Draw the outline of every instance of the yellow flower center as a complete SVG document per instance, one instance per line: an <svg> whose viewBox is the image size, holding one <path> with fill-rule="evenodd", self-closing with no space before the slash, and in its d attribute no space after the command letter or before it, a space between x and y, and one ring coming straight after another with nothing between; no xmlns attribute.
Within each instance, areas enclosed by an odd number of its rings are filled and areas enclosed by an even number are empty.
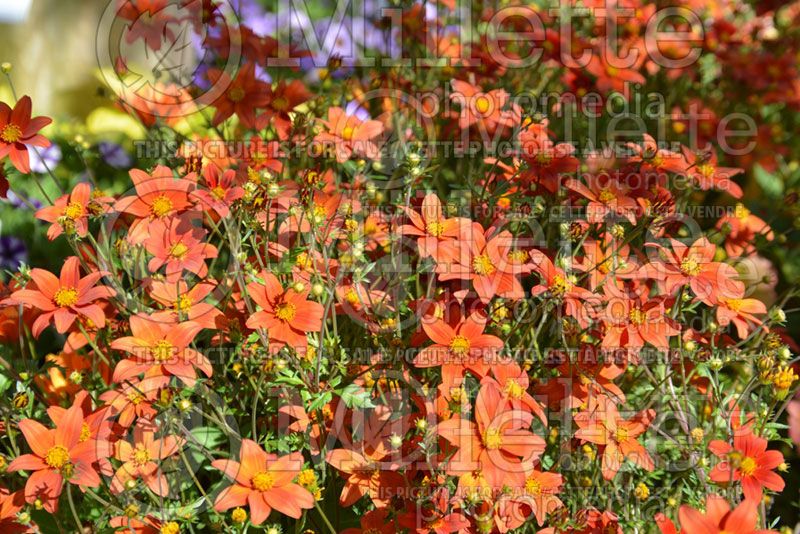
<svg viewBox="0 0 800 534"><path fill-rule="evenodd" d="M138 445L134 450L132 456L132 460L135 465L141 467L151 460L150 454L146 448L142 445Z"/></svg>
<svg viewBox="0 0 800 534"><path fill-rule="evenodd" d="M231 514L231 518L234 523L243 523L247 518L247 513L242 507L238 507L233 510Z"/></svg>
<svg viewBox="0 0 800 534"><path fill-rule="evenodd" d="M743 305L742 299L734 298L728 299L724 298L719 299L729 308L738 313Z"/></svg>
<svg viewBox="0 0 800 534"><path fill-rule="evenodd" d="M191 310L193 303L192 299L187 295L181 295L175 303L174 306L176 312L183 313L187 313Z"/></svg>
<svg viewBox="0 0 800 534"><path fill-rule="evenodd" d="M81 428L81 432L79 438L79 442L84 442L88 440L91 436L91 430L88 424L84 422Z"/></svg>
<svg viewBox="0 0 800 534"><path fill-rule="evenodd" d="M64 208L63 215L69 219L74 220L80 218L83 214L83 207L80 203L76 202L71 202Z"/></svg>
<svg viewBox="0 0 800 534"><path fill-rule="evenodd" d="M697 170L699 174L706 178L709 178L713 176L716 170L714 166L709 164L698 165Z"/></svg>
<svg viewBox="0 0 800 534"><path fill-rule="evenodd" d="M307 270L311 268L313 264L310 255L306 252L302 252L296 257L295 264L302 269Z"/></svg>
<svg viewBox="0 0 800 534"><path fill-rule="evenodd" d="M484 254L476 256L473 260L472 266L475 273L479 275L492 275L496 271L496 267L493 265L491 260L488 255Z"/></svg>
<svg viewBox="0 0 800 534"><path fill-rule="evenodd" d="M78 300L78 293L77 289L70 287L61 287L56 292L53 298L54 303L58 306L63 308L75 305Z"/></svg>
<svg viewBox="0 0 800 534"><path fill-rule="evenodd" d="M9 124L5 126L0 134L0 139L7 143L14 143L18 141L22 136L22 131L17 125L13 124Z"/></svg>
<svg viewBox="0 0 800 534"><path fill-rule="evenodd" d="M535 157L536 162L541 165L547 165L551 163L553 159L551 152L543 151L538 153Z"/></svg>
<svg viewBox="0 0 800 534"><path fill-rule="evenodd" d="M273 488L274 482L274 478L272 474L268 472L264 471L257 474L251 479L251 483L254 489L258 491L267 491Z"/></svg>
<svg viewBox="0 0 800 534"><path fill-rule="evenodd" d="M188 252L188 247L182 242L178 242L171 247L170 252L170 256L177 259L182 259Z"/></svg>
<svg viewBox="0 0 800 534"><path fill-rule="evenodd" d="M163 525L160 529L160 534L180 534L180 527L177 522L172 521Z"/></svg>
<svg viewBox="0 0 800 534"><path fill-rule="evenodd" d="M166 195L161 195L154 199L151 205L151 212L154 217L160 218L164 216L173 210L173 203Z"/></svg>
<svg viewBox="0 0 800 534"><path fill-rule="evenodd" d="M757 467L757 464L754 458L750 457L745 457L741 462L739 468L740 471L743 476L751 476L755 471Z"/></svg>
<svg viewBox="0 0 800 534"><path fill-rule="evenodd" d="M509 252L507 256L510 261L515 262L521 263L527 260L529 254L525 251L520 249L516 249Z"/></svg>
<svg viewBox="0 0 800 534"><path fill-rule="evenodd" d="M426 232L430 235L435 237L439 237L443 234L444 228L443 222L436 221L432 221L427 223L426 228Z"/></svg>
<svg viewBox="0 0 800 534"><path fill-rule="evenodd" d="M354 305L360 303L360 298L357 292L354 288L349 288L345 295L345 299L349 304Z"/></svg>
<svg viewBox="0 0 800 534"><path fill-rule="evenodd" d="M524 388L514 379L509 379L506 384L504 389L506 394L511 398L518 399L522 397L525 392Z"/></svg>
<svg viewBox="0 0 800 534"><path fill-rule="evenodd" d="M734 213L735 217L742 221L746 220L751 214L750 210L748 210L745 206L740 203L737 203Z"/></svg>
<svg viewBox="0 0 800 534"><path fill-rule="evenodd" d="M233 102L239 102L244 99L246 94L244 90L240 87L234 87L230 92L228 96L229 100Z"/></svg>
<svg viewBox="0 0 800 534"><path fill-rule="evenodd" d="M629 313L629 321L635 325L639 325L643 324L646 320L646 313L639 309L632 309Z"/></svg>
<svg viewBox="0 0 800 534"><path fill-rule="evenodd" d="M469 340L465 337L460 335L456 335L450 343L449 347L451 352L459 356L464 356L469 352L471 345Z"/></svg>
<svg viewBox="0 0 800 534"><path fill-rule="evenodd" d="M69 451L64 446L56 445L48 450L44 459L46 464L53 469L62 469L69 462L70 458Z"/></svg>
<svg viewBox="0 0 800 534"><path fill-rule="evenodd" d="M144 397L139 393L135 391L130 391L132 392L127 393L126 397L133 405L137 405L141 403L144 399Z"/></svg>
<svg viewBox="0 0 800 534"><path fill-rule="evenodd" d="M681 261L680 269L683 273L690 276L698 276L701 270L700 266L698 262L695 258L691 257L687 257Z"/></svg>
<svg viewBox="0 0 800 534"><path fill-rule="evenodd" d="M537 496L541 495L542 491L542 487L540 482L533 477L531 477L526 480L525 485L525 490L528 495Z"/></svg>
<svg viewBox="0 0 800 534"><path fill-rule="evenodd" d="M169 341L163 339L158 341L155 345L151 347L151 353L153 357L156 361L165 361L169 359L172 355L174 347Z"/></svg>
<svg viewBox="0 0 800 534"><path fill-rule="evenodd" d="M293 320L296 314L296 306L291 303L282 303L277 306L275 313L276 317L281 320L287 322Z"/></svg>
<svg viewBox="0 0 800 534"><path fill-rule="evenodd" d="M659 154L655 154L657 155L654 155L650 162L652 166L656 167L657 168L662 166L664 162L664 157Z"/></svg>
<svg viewBox="0 0 800 534"><path fill-rule="evenodd" d="M614 77L618 75L619 71L619 69L613 66L609 65L606 67L606 71L608 75Z"/></svg>
<svg viewBox="0 0 800 534"><path fill-rule="evenodd" d="M563 276L559 274L555 274L550 285L550 291L554 296L559 297L563 295L572 287L572 283Z"/></svg>
<svg viewBox="0 0 800 534"><path fill-rule="evenodd" d="M288 109L289 103L286 98L281 96L277 98L273 101L271 105L273 109L280 111L285 111Z"/></svg>
<svg viewBox="0 0 800 534"><path fill-rule="evenodd" d="M503 442L501 430L497 428L488 428L484 433L483 437L483 441L486 448L491 450L495 450L501 447Z"/></svg>
<svg viewBox="0 0 800 534"><path fill-rule="evenodd" d="M218 199L222 199L224 198L226 193L225 189L220 186L215 186L211 191L212 195L216 198Z"/></svg>
<svg viewBox="0 0 800 534"><path fill-rule="evenodd" d="M617 427L615 434L615 440L619 443L626 442L629 438L629 433L627 428Z"/></svg>
<svg viewBox="0 0 800 534"><path fill-rule="evenodd" d="M355 132L355 128L351 126L347 125L349 126L345 126L342 132L342 138L346 141L350 141L353 137Z"/></svg>
<svg viewBox="0 0 800 534"><path fill-rule="evenodd" d="M488 97L482 95L477 97L475 101L475 108L477 112L483 115L487 113L491 107L491 103Z"/></svg>
<svg viewBox="0 0 800 534"><path fill-rule="evenodd" d="M602 189L599 194L599 200L604 203L607 203L615 199L617 197L612 192L607 189Z"/></svg>

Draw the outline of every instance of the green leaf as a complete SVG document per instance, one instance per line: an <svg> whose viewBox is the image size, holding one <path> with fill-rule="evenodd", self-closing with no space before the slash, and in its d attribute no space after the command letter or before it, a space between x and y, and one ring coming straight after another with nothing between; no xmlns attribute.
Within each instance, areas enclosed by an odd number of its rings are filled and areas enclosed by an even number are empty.
<svg viewBox="0 0 800 534"><path fill-rule="evenodd" d="M347 386L340 392L340 396L348 408L372 408L374 405L371 400L368 392L356 384L352 383Z"/></svg>
<svg viewBox="0 0 800 534"><path fill-rule="evenodd" d="M766 171L759 163L754 166L754 176L757 182L768 197L777 198L781 198L784 193L784 184L780 177Z"/></svg>

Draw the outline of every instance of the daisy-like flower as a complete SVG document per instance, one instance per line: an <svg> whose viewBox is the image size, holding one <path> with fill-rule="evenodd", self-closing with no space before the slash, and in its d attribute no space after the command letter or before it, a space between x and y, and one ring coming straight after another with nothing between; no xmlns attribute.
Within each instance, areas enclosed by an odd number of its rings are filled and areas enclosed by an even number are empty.
<svg viewBox="0 0 800 534"><path fill-rule="evenodd" d="M727 254L731 257L735 257L752 254L756 250L755 245L756 236L762 236L766 240L771 242L774 238L774 234L770 226L761 218L753 214L742 203L737 203L732 213L728 213L719 219L715 228L725 231L725 242L724 246Z"/></svg>
<svg viewBox="0 0 800 534"><path fill-rule="evenodd" d="M485 334L486 318L481 312L476 312L453 326L440 319L422 322L422 328L434 344L422 349L414 360L414 365L420 368L441 366L442 382L446 390L457 383L467 369L482 379L487 374L499 351L503 346L503 341L496 336Z"/></svg>
<svg viewBox="0 0 800 534"><path fill-rule="evenodd" d="M44 117L31 117L32 102L29 96L22 96L15 105L13 109L5 103L0 102L0 161L8 156L15 169L24 174L29 174L30 168L29 147L38 147L45 148L50 146L50 141L37 132L52 122L50 118Z"/></svg>
<svg viewBox="0 0 800 534"><path fill-rule="evenodd" d="M441 202L436 194L429 193L424 198L418 212L408 207L402 207L411 224L404 224L396 228L395 232L402 236L412 236L417 237L417 245L421 257L431 257L438 263L447 263L455 258L454 240L464 230L464 226L469 224L468 220L456 217L448 218L444 216Z"/></svg>
<svg viewBox="0 0 800 534"><path fill-rule="evenodd" d="M210 68L207 74L212 85L220 84L228 88L213 104L216 110L212 123L216 127L235 113L245 127L252 128L256 126L256 109L263 108L270 102L270 89L268 85L256 77L255 70L255 64L247 61L232 80L227 72L218 69Z"/></svg>
<svg viewBox="0 0 800 534"><path fill-rule="evenodd" d="M782 491L785 485L783 479L774 471L784 460L784 456L777 450L767 450L768 441L764 438L757 436L750 430L742 432L738 432L734 435L733 444L720 440L711 441L708 447L711 452L722 460L712 470L709 474L710 479L719 484L726 484L732 481L740 481L745 498L760 502L765 488L775 491Z"/></svg>
<svg viewBox="0 0 800 534"><path fill-rule="evenodd" d="M279 139L286 139L291 129L291 120L289 114L294 108L310 99L312 95L308 90L303 82L299 80L293 80L288 82L285 80L280 80L272 91L271 98L264 113L259 118L259 127L263 127L261 123L267 123L271 120L273 126L278 134Z"/></svg>
<svg viewBox="0 0 800 534"><path fill-rule="evenodd" d="M112 201L111 197L93 196L89 183L82 182L76 185L72 192L55 200L53 206L45 207L36 212L36 218L51 223L47 233L48 239L53 240L63 233L76 234L81 237L86 237L88 230L88 219L90 214L105 211L105 205Z"/></svg>
<svg viewBox="0 0 800 534"><path fill-rule="evenodd" d="M133 216L135 220L131 225L127 238L131 244L140 244L149 236L149 226L151 221L168 219L185 212L195 205L188 195L195 189L196 183L190 178L180 179L175 178L172 170L165 166L158 165L151 174L133 168L129 173L135 188L135 195L121 198L113 205L116 211Z"/></svg>
<svg viewBox="0 0 800 534"><path fill-rule="evenodd" d="M241 444L240 461L228 460L214 460L211 465L222 472L235 483L224 489L217 497L214 504L214 509L220 512L236 507L249 506L251 523L259 526L270 514L273 509L295 519L301 516L304 509L314 508L314 497L308 490L293 482L303 467L303 459L301 453L293 453L280 457L274 454L267 453L255 442L245 438Z"/></svg>
<svg viewBox="0 0 800 534"><path fill-rule="evenodd" d="M547 515L556 510L563 507L563 503L557 496L564 482L560 474L532 469L525 474L524 484L520 490L520 494L511 501L518 511L505 514L510 518L528 518L532 512L538 524L543 525ZM510 528L516 528L523 523L515 525L506 525Z"/></svg>
<svg viewBox="0 0 800 534"><path fill-rule="evenodd" d="M459 116L459 126L463 131L476 124L480 131L492 134L498 129L509 129L519 122L520 115L518 107L507 110L503 109L510 99L509 94L504 89L496 89L486 92L480 87L461 80L454 79L450 82L454 92L450 95L451 100L458 103L462 107Z"/></svg>
<svg viewBox="0 0 800 534"><path fill-rule="evenodd" d="M35 420L27 419L20 421L19 427L32 451L32 454L24 454L14 459L8 466L8 472L24 470L33 472L27 479L25 490L25 499L29 504L40 498L45 509L51 513L56 513L59 497L62 492L64 481L86 487L99 487L101 480L93 465L97 459L108 452L94 440L81 438L84 431L84 418L81 406L77 402L61 416L55 429L48 429Z"/></svg>
<svg viewBox="0 0 800 534"><path fill-rule="evenodd" d="M736 199L742 198L743 194L741 187L732 180L732 177L744 172L744 169L739 168L719 167L717 163L717 157L715 153L701 156L697 154L685 147L682 148L687 162L687 174L697 185L702 191L713 189L726 192Z"/></svg>
<svg viewBox="0 0 800 534"><path fill-rule="evenodd" d="M603 478L607 480L612 480L627 458L647 471L652 471L654 467L653 460L637 438L644 433L655 414L655 410L648 410L640 413L628 420L623 419L620 415L614 402L609 397L601 396L596 401L595 406L589 410L576 414L574 418L579 428L575 433L575 438L599 445L604 447L601 467Z"/></svg>
<svg viewBox="0 0 800 534"><path fill-rule="evenodd" d="M230 169L223 172L215 165L204 166L203 173L206 189L198 189L192 192L190 197L200 203L203 208L213 210L221 217L227 217L230 211L231 205L237 200L243 197L245 193L242 187L237 184L236 175L236 171Z"/></svg>
<svg viewBox="0 0 800 534"><path fill-rule="evenodd" d="M675 294L682 286L688 285L696 297L705 304L712 305L720 298L736 298L743 294L744 286L738 279L739 275L731 265L714 261L716 246L703 236L689 246L676 239L670 239L671 250L657 243L646 244L659 250L659 257L643 265L638 276L658 280L667 295Z"/></svg>
<svg viewBox="0 0 800 534"><path fill-rule="evenodd" d="M129 428L137 418L152 420L158 413L153 404L157 401L159 392L169 384L169 376L158 375L145 378L143 380L129 379L116 390L107 391L100 395L100 399L110 408L112 416L118 416L117 423L124 428Z"/></svg>
<svg viewBox="0 0 800 534"><path fill-rule="evenodd" d="M129 353L129 357L117 363L112 378L113 382L122 382L146 372L148 377L157 375L176 376L189 386L193 385L196 379L195 367L210 377L213 370L210 362L204 354L188 347L202 328L199 324L190 321L175 323L159 321L145 314L138 314L130 317L130 327L132 335L118 338L111 343L111 348Z"/></svg>
<svg viewBox="0 0 800 534"><path fill-rule="evenodd" d="M301 284L302 290L298 292L294 286L284 289L277 277L271 273L264 271L261 274L262 283L255 282L248 284L247 289L249 295L262 309L251 315L246 324L248 328L255 329L262 328L266 329L270 341L288 345L299 350L304 350L307 346L307 333L320 331L322 324L322 319L324 312L323 306L319 303L307 300L309 291L305 284Z"/></svg>
<svg viewBox="0 0 800 534"><path fill-rule="evenodd" d="M163 318L168 322L178 322L183 319L198 323L205 328L213 329L216 325L216 318L222 315L221 311L213 305L202 301L216 288L215 284L207 282L201 282L190 288L183 279L173 283L158 281L153 281L149 291L150 296L160 304L170 309L152 314L154 318Z"/></svg>
<svg viewBox="0 0 800 534"><path fill-rule="evenodd" d="M545 448L544 440L530 431L533 416L530 412L512 409L502 396L501 392L494 382L482 383L475 402L475 422L457 417L438 423L436 431L441 437L459 449L448 463L448 473L457 476L479 472L490 488L498 490L505 486L521 488L524 484L524 471L533 468L533 462L538 459Z"/></svg>
<svg viewBox="0 0 800 534"><path fill-rule="evenodd" d="M166 221L157 220L150 224L149 236L144 242L145 249L153 256L148 263L148 268L151 273L156 273L161 267L165 267L165 278L168 283L177 283L186 271L196 274L199 278L203 278L209 273L205 260L217 257L218 252L215 246L202 240L208 232L202 228L194 226L189 219L181 218L172 218Z"/></svg>
<svg viewBox="0 0 800 534"><path fill-rule="evenodd" d="M602 223L610 216L626 218L631 224L636 224L636 212L638 205L634 199L628 196L630 188L614 179L604 175L591 175L586 177L586 185L576 179L571 179L566 182L567 187L589 200L586 208L587 220L591 223Z"/></svg>
<svg viewBox="0 0 800 534"><path fill-rule="evenodd" d="M101 329L105 324L105 313L100 305L104 300L114 296L116 292L109 287L95 284L108 273L101 271L96 271L84 277L80 276L80 264L77 257L73 256L64 261L59 278L48 271L36 268L31 270L30 276L35 287L18 290L11 295L10 300L30 306L42 312L32 324L32 333L37 338L48 324L54 324L59 333L66 333L80 315L84 317Z"/></svg>
<svg viewBox="0 0 800 534"><path fill-rule="evenodd" d="M150 422L136 424L133 430L133 443L120 438L114 445L114 458L123 463L117 470L111 482L111 491L116 494L123 492L135 479L141 479L151 491L162 497L166 497L170 491L169 482L161 468L160 462L178 453L185 443L184 439L176 436L168 436L155 439L155 428Z"/></svg>
<svg viewBox="0 0 800 534"><path fill-rule="evenodd" d="M758 528L758 500L746 499L733 509L723 497L718 495L708 495L706 500L704 513L687 505L682 505L678 513L681 528L680 533L685 534L701 533L706 534L778 534L773 530L766 530ZM674 523L662 513L658 513L654 518L662 534L678 534Z"/></svg>
<svg viewBox="0 0 800 534"><path fill-rule="evenodd" d="M315 137L314 141L322 146L323 150L332 149L337 161L342 164L349 159L353 154L373 159L377 157L379 150L374 141L384 132L384 127L381 122L374 120L363 121L354 115L347 115L344 109L340 107L330 107L328 111L328 119L318 119L324 130Z"/></svg>

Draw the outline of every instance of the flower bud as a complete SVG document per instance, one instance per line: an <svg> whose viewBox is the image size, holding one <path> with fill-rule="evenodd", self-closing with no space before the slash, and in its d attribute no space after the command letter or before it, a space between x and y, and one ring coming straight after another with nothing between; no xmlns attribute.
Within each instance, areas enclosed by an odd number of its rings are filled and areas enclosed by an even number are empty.
<svg viewBox="0 0 800 534"><path fill-rule="evenodd" d="M769 318L778 323L782 323L786 321L786 315L785 311L781 308L772 308L769 313Z"/></svg>
<svg viewBox="0 0 800 534"><path fill-rule="evenodd" d="M11 72L12 68L12 64L9 62L3 62L0 66L0 71L1 71L5 74L7 74Z"/></svg>

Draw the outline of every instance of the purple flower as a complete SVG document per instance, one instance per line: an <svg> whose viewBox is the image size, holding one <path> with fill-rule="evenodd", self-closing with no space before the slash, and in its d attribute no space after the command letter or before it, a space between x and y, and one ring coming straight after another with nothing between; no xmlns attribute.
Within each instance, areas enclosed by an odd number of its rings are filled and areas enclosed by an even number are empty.
<svg viewBox="0 0 800 534"><path fill-rule="evenodd" d="M54 170L62 158L62 152L59 145L52 143L49 147L45 148L34 147L28 151L29 155L30 168L33 172L40 173L47 173L49 168L50 171Z"/></svg>
<svg viewBox="0 0 800 534"><path fill-rule="evenodd" d="M132 158L123 148L123 147L115 143L103 141L98 144L98 149L104 161L109 165L115 168L124 169L129 168L132 163Z"/></svg>
<svg viewBox="0 0 800 534"><path fill-rule="evenodd" d="M13 191L9 190L5 201L17 208L25 210L30 209L32 207L37 210L42 208L43 206L42 202L37 199L31 197L27 198L22 197Z"/></svg>
<svg viewBox="0 0 800 534"><path fill-rule="evenodd" d="M347 104L345 108L345 113L349 116L354 116L363 121L371 120L371 117L368 111L360 105L358 101L354 100L350 100Z"/></svg>
<svg viewBox="0 0 800 534"><path fill-rule="evenodd" d="M0 236L0 269L5 269L15 271L20 267L22 263L27 263L28 259L28 252L25 243L19 238L12 236Z"/></svg>

